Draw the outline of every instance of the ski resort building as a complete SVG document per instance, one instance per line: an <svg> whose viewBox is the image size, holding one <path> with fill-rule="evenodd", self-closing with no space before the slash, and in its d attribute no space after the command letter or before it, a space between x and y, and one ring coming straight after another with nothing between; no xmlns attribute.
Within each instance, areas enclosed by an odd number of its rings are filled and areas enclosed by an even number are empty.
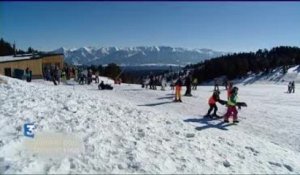
<svg viewBox="0 0 300 175"><path fill-rule="evenodd" d="M18 78L22 78L24 72L27 67L32 71L32 78L42 78L43 76L43 68L46 67L50 67L51 65L55 65L59 67L61 69L63 68L64 58L63 54L45 54L35 55L29 54L25 54L23 55L1 56L0 59L0 74L11 77Z"/></svg>

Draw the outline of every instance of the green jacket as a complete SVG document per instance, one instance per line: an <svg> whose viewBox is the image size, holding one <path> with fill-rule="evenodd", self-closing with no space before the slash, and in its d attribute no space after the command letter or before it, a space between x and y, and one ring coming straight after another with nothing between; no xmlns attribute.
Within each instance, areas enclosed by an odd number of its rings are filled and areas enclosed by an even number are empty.
<svg viewBox="0 0 300 175"><path fill-rule="evenodd" d="M227 104L227 105L231 106L235 106L237 103L237 95L238 94L234 93L229 97Z"/></svg>

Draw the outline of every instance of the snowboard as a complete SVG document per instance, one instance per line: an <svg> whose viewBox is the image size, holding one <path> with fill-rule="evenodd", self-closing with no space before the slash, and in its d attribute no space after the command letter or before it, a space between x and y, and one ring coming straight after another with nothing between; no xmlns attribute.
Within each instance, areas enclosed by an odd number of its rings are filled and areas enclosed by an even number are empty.
<svg viewBox="0 0 300 175"><path fill-rule="evenodd" d="M247 104L244 102L237 102L236 106L241 107L247 107ZM223 100L220 99L218 102L223 105L226 105L227 103L227 101Z"/></svg>

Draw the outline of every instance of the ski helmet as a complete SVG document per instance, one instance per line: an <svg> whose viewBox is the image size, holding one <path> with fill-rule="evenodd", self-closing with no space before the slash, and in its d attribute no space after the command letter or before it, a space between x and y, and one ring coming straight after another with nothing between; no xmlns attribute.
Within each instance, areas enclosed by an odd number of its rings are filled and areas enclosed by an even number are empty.
<svg viewBox="0 0 300 175"><path fill-rule="evenodd" d="M236 87L233 87L232 91L235 92L239 91L238 90L238 87L234 86Z"/></svg>

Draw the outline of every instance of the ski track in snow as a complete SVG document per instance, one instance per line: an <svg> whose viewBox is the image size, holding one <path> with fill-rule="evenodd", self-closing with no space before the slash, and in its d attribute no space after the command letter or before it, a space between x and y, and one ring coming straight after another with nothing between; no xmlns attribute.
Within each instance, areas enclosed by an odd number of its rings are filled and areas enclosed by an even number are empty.
<svg viewBox="0 0 300 175"><path fill-rule="evenodd" d="M202 117L208 110L207 100L212 93L212 86L199 86L197 91L192 91L193 97L183 97L183 103L172 103L173 93L168 87L166 91L142 89L139 85L114 85L114 91L99 91L96 84L88 85L60 85L55 87L51 82L45 82L41 80L35 80L31 83L8 78L1 76L0 78L7 80L8 84L0 83L0 125L1 129L0 138L0 173L128 173L257 173L300 174L300 139L299 98L299 93L293 94L283 93L287 86L279 85L269 85L254 84L246 86L240 85L239 100L247 102L248 107L239 110L240 123L236 125L222 123L222 120L207 120ZM50 131L56 132L73 133L79 136L83 142L85 151L77 155L60 158L45 159L33 154L26 153L23 145L25 138L22 132L22 127L25 121L35 122L37 126L37 132ZM226 107L219 105L218 115L225 114ZM221 98L225 99L226 92L221 90Z"/></svg>

